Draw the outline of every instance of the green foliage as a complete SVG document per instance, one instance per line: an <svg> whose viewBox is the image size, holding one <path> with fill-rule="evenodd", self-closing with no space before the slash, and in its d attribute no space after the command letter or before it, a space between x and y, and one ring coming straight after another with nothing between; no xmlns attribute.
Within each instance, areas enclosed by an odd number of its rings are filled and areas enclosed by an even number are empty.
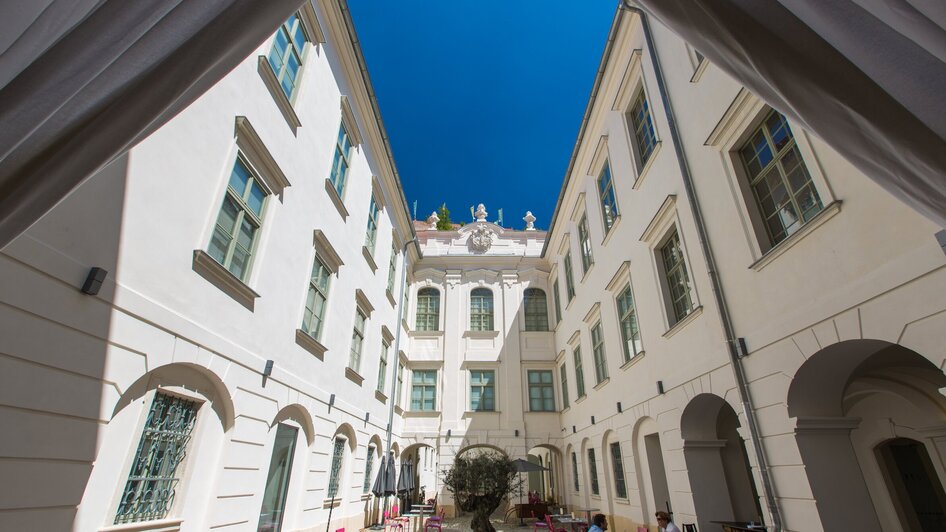
<svg viewBox="0 0 946 532"><path fill-rule="evenodd" d="M450 219L450 212L447 208L445 203L440 206L437 212L439 219L436 225L437 230L444 231L453 231L453 225Z"/></svg>
<svg viewBox="0 0 946 532"><path fill-rule="evenodd" d="M506 456L494 451L480 452L472 451L456 457L452 467L444 473L444 485L452 495L458 507L464 511L473 513L472 527L475 532L494 532L495 530L488 518L495 511L506 497L516 492L521 487L522 481L519 477L514 464Z"/></svg>

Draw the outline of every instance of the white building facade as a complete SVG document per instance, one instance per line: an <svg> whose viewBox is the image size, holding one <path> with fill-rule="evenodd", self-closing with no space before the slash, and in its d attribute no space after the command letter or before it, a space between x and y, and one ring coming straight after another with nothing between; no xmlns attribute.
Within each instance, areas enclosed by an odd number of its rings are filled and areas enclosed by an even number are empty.
<svg viewBox="0 0 946 532"><path fill-rule="evenodd" d="M864 178L824 143L764 104L663 27L622 6L616 16L549 230L504 228L489 222L483 205L469 223L449 231L411 220L345 2L315 0L306 4L248 59L181 114L94 176L0 254L1 467L0 514L1 530L284 530L359 529L379 520L377 500L368 495L387 443L388 411L393 405L392 448L399 461L412 460L423 493L455 512L438 474L468 449L489 448L543 465L548 472L530 475L527 488L570 508L600 508L616 531L655 529L654 511L670 509L676 522L713 531L716 521L762 521L789 530L936 530L946 519L946 398L938 391L946 385L946 258L934 235L940 230ZM99 284L92 268L108 271Z"/></svg>

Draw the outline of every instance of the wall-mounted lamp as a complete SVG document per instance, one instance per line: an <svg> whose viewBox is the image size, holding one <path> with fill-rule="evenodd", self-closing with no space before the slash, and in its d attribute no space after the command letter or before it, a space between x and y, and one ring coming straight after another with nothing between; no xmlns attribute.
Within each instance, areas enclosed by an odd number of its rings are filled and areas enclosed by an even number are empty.
<svg viewBox="0 0 946 532"><path fill-rule="evenodd" d="M366 412L364 422L367 424L369 422L370 416L370 412Z"/></svg>
<svg viewBox="0 0 946 532"><path fill-rule="evenodd" d="M519 436L519 430L517 429L515 429L514 433L516 438L517 437Z"/></svg>
<svg viewBox="0 0 946 532"><path fill-rule="evenodd" d="M449 429L448 428L446 436L448 440L451 437L452 431L453 430Z"/></svg>
<svg viewBox="0 0 946 532"><path fill-rule="evenodd" d="M744 337L740 337L736 339L737 343L737 353L740 358L745 357L749 354Z"/></svg>
<svg viewBox="0 0 946 532"><path fill-rule="evenodd" d="M267 360L262 374L265 378L271 375L273 370L274 362L273 360Z"/></svg>
<svg viewBox="0 0 946 532"><path fill-rule="evenodd" d="M617 402L617 411L618 413L622 413L622 404L621 402Z"/></svg>
<svg viewBox="0 0 946 532"><path fill-rule="evenodd" d="M572 427L573 434L576 433L576 428L574 424Z"/></svg>
<svg viewBox="0 0 946 532"><path fill-rule="evenodd" d="M83 285L80 289L82 293L89 295L97 295L108 273L105 269L97 267L91 268Z"/></svg>
<svg viewBox="0 0 946 532"><path fill-rule="evenodd" d="M330 395L328 406L328 411L330 412L334 404L336 395L334 393Z"/></svg>
<svg viewBox="0 0 946 532"><path fill-rule="evenodd" d="M657 381L657 388L658 394L664 394L664 390L663 383L662 381Z"/></svg>
<svg viewBox="0 0 946 532"><path fill-rule="evenodd" d="M595 416L591 416L591 424L594 425L595 423Z"/></svg>

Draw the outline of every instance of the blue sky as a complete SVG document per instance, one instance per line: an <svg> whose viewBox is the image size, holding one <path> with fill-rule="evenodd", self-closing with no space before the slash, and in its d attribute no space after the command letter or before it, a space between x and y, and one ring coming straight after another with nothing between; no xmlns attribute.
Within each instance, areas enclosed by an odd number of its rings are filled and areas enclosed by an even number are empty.
<svg viewBox="0 0 946 532"><path fill-rule="evenodd" d="M410 207L417 201L417 215L421 220L445 201L454 221L469 221L469 206L485 202L491 221L495 221L500 207L504 212L504 226L522 228L524 213L530 209L537 218L536 227L547 229L617 4L615 0L564 1L482 0L462 2L411 0L394 1L348 0Z"/></svg>

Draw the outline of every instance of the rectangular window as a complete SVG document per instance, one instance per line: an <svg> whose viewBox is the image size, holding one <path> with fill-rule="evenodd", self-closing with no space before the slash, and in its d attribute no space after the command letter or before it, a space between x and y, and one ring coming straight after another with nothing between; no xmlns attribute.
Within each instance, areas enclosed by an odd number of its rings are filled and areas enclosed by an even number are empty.
<svg viewBox="0 0 946 532"><path fill-rule="evenodd" d="M530 406L530 411L535 412L551 412L555 411L553 388L553 378L551 370L529 370L527 373L529 390Z"/></svg>
<svg viewBox="0 0 946 532"><path fill-rule="evenodd" d="M615 493L618 498L626 499L628 497L627 492L622 456L619 442L612 442L610 446L613 470L615 486Z"/></svg>
<svg viewBox="0 0 946 532"><path fill-rule="evenodd" d="M563 409L570 408L568 391L567 378L566 366L564 363L559 367L561 382L561 391L562 397Z"/></svg>
<svg viewBox="0 0 946 532"><path fill-rule="evenodd" d="M588 448L589 472L589 476L591 483L591 493L594 495L600 495L600 491L597 472L595 452L593 448Z"/></svg>
<svg viewBox="0 0 946 532"><path fill-rule="evenodd" d="M379 391L384 392L388 362L388 358L389 346L387 342L382 342L382 347L379 364L378 382L377 389Z"/></svg>
<svg viewBox="0 0 946 532"><path fill-rule="evenodd" d="M618 212L613 183L611 174L609 161L606 161L597 180L602 209L603 220L606 234L610 231L619 213Z"/></svg>
<svg viewBox="0 0 946 532"><path fill-rule="evenodd" d="M401 405L402 390L404 377L404 369L403 365L398 365L397 377L395 395L395 405Z"/></svg>
<svg viewBox="0 0 946 532"><path fill-rule="evenodd" d="M295 445L297 437L297 428L280 423L278 424L265 487L258 526L258 530L277 530L281 529L292 466Z"/></svg>
<svg viewBox="0 0 946 532"><path fill-rule="evenodd" d="M411 397L411 411L436 411L436 386L437 370L413 370Z"/></svg>
<svg viewBox="0 0 946 532"><path fill-rule="evenodd" d="M335 438L334 443L329 481L327 493L328 497L333 499L337 496L339 489L339 484L345 448L347 441L343 438Z"/></svg>
<svg viewBox="0 0 946 532"><path fill-rule="evenodd" d="M595 367L596 385L609 378L608 372L603 334L600 320L591 330L593 353Z"/></svg>
<svg viewBox="0 0 946 532"><path fill-rule="evenodd" d="M470 411L495 411L495 372L491 370L474 370L470 372Z"/></svg>
<svg viewBox="0 0 946 532"><path fill-rule="evenodd" d="M493 297L492 292L487 289L479 288L481 289L475 289L471 292L470 307L470 331L493 331Z"/></svg>
<svg viewBox="0 0 946 532"><path fill-rule="evenodd" d="M575 452L572 452L571 455L572 466L573 478L573 483L574 491L576 492L580 491L580 484L579 480L578 467L577 456Z"/></svg>
<svg viewBox="0 0 946 532"><path fill-rule="evenodd" d="M320 339L325 314L330 277L331 273L317 254L314 261L309 284L305 310L301 329L316 340Z"/></svg>
<svg viewBox="0 0 946 532"><path fill-rule="evenodd" d="M423 288L418 291L415 327L416 331L435 331L439 330L439 290L429 288Z"/></svg>
<svg viewBox="0 0 946 532"><path fill-rule="evenodd" d="M366 235L365 245L373 256L374 254L377 237L378 227L378 205L373 195L370 200L368 217Z"/></svg>
<svg viewBox="0 0 946 532"><path fill-rule="evenodd" d="M347 174L350 167L350 156L352 147L351 138L343 122L340 126L334 157L330 174L330 180L334 187L339 197L343 197L347 178Z"/></svg>
<svg viewBox="0 0 946 532"><path fill-rule="evenodd" d="M244 282L248 278L252 256L254 252L262 222L263 210L267 193L261 185L260 179L250 170L250 166L242 157L238 155L231 174L225 195L208 249L208 254L216 260L238 279Z"/></svg>
<svg viewBox="0 0 946 532"><path fill-rule="evenodd" d="M161 519L167 516L174 498L176 487L180 479L176 472L187 451L187 445L196 421L197 411L200 405L196 402L157 392L154 397L119 504L114 524L132 523Z"/></svg>
<svg viewBox="0 0 946 532"><path fill-rule="evenodd" d="M371 485L371 480L373 464L373 460L375 452L375 446L368 445L367 452L365 467L365 471L363 483L363 493L368 493L370 489Z"/></svg>
<svg viewBox="0 0 946 532"><path fill-rule="evenodd" d="M793 233L824 208L795 142L792 132L784 116L773 109L759 128L739 151L746 169L755 200L772 245L777 244Z"/></svg>
<svg viewBox="0 0 946 532"><path fill-rule="evenodd" d="M544 291L540 289L531 288L524 290L524 301L525 331L548 331L548 318L547 299Z"/></svg>
<svg viewBox="0 0 946 532"><path fill-rule="evenodd" d="M359 372L364 336L364 332L366 317L360 309L356 309L356 314L352 337L350 360L349 367L356 372Z"/></svg>
<svg viewBox="0 0 946 532"><path fill-rule="evenodd" d="M623 343L624 359L626 363L643 350L641 340L637 319L635 305L632 294L630 284L617 296L617 302L621 325L621 330Z"/></svg>
<svg viewBox="0 0 946 532"><path fill-rule="evenodd" d="M688 315L693 308L691 294L691 290L686 267L683 256L682 248L678 233L674 232L660 250L664 268L664 272L670 299L670 304L675 322L679 321Z"/></svg>
<svg viewBox="0 0 946 532"><path fill-rule="evenodd" d="M553 284L553 294L555 314L555 320L556 326L560 322L561 318L560 290L558 279L556 279Z"/></svg>
<svg viewBox="0 0 946 532"><path fill-rule="evenodd" d="M390 255L388 276L387 287L388 292L391 292L393 298L395 280L396 274L397 254L397 250L396 246L392 243L391 255Z"/></svg>
<svg viewBox="0 0 946 532"><path fill-rule="evenodd" d="M581 355L581 351L580 347L575 347L573 351L575 370L575 374L577 391L577 395L579 399L585 396L585 392L583 374Z"/></svg>
<svg viewBox="0 0 946 532"><path fill-rule="evenodd" d="M568 251L563 259L566 282L566 288L568 303L575 297L575 293L572 270L572 264L570 251Z"/></svg>
<svg viewBox="0 0 946 532"><path fill-rule="evenodd" d="M581 217L578 227L578 232L581 254L583 274L589 270L593 263L592 250L587 216L586 214Z"/></svg>
<svg viewBox="0 0 946 532"><path fill-rule="evenodd" d="M629 113L636 143L636 147L640 168L644 167L656 147L656 137L648 102L643 90L640 90L633 104Z"/></svg>
<svg viewBox="0 0 946 532"><path fill-rule="evenodd" d="M268 57L269 63L286 97L291 99L297 85L302 64L305 45L310 39L307 34L298 12L283 23L276 33L273 46Z"/></svg>

